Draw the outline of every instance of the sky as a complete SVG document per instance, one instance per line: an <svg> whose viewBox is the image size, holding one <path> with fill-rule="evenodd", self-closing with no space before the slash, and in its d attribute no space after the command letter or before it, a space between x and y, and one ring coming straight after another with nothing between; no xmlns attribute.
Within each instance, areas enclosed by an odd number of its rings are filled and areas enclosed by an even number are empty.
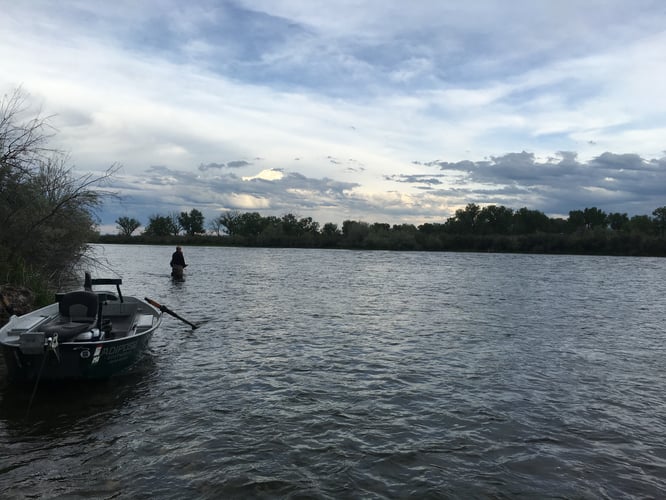
<svg viewBox="0 0 666 500"><path fill-rule="evenodd" d="M0 94L10 94L19 86L57 131L50 144L68 153L74 174L102 173L112 166L120 167L104 188L119 195L106 201L99 213L101 232L116 232L115 219L127 215L147 224L150 217L199 209L208 221L229 211L310 217L321 224L351 220L397 224L443 222L469 203L541 210L551 217L567 217L569 212L590 207L632 215L648 215L666 203L666 2L659 0L189 0L98 1L90 0L0 0Z"/></svg>

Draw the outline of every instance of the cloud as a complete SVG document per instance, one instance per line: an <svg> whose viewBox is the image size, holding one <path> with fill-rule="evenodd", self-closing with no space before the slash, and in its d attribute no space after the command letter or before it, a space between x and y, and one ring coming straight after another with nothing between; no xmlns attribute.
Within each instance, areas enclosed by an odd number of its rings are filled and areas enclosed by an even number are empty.
<svg viewBox="0 0 666 500"><path fill-rule="evenodd" d="M233 168L240 168L252 165L253 164L244 160L238 160L236 161L232 161L228 163L227 164L228 167Z"/></svg>
<svg viewBox="0 0 666 500"><path fill-rule="evenodd" d="M443 184L442 180L438 177L444 177L442 176L436 176L424 174L412 174L410 175L388 175L384 177L388 180L403 183L412 184L421 186L422 185L428 186L439 185Z"/></svg>
<svg viewBox="0 0 666 500"><path fill-rule="evenodd" d="M452 162L440 161L424 162L425 166L437 168L446 175L457 177L456 196L462 196L475 202L488 204L493 203L518 208L517 204L524 204L533 209L538 209L550 214L567 214L570 210L595 206L607 211L627 211L633 214L650 214L654 209L663 204L666 182L666 157L654 159L645 159L635 154L618 154L606 152L588 161L579 161L575 152L562 152L540 161L532 153L522 152L509 154L475 162L468 161ZM417 184L423 183L424 178L404 175L397 177L396 181ZM442 196L454 196L452 191L438 191Z"/></svg>
<svg viewBox="0 0 666 500"><path fill-rule="evenodd" d="M273 181L282 179L284 176L283 172L279 169L266 169L268 170L263 170L257 174L252 176L246 176L242 177L242 181L250 181L258 179L260 180Z"/></svg>
<svg viewBox="0 0 666 500"><path fill-rule="evenodd" d="M199 165L198 169L204 172L211 169L222 169L226 167L226 163L213 163L215 162L204 165L204 164Z"/></svg>
<svg viewBox="0 0 666 500"><path fill-rule="evenodd" d="M267 0L119 1L112 3L37 0L4 4L0 25L0 88L4 93L21 84L46 114L54 114L55 145L69 152L78 171L100 171L115 163L123 165L123 177L116 180L124 205L104 207L105 221L121 210L163 211L200 208L209 213L254 206L268 212L298 212L323 219L357 218L420 221L447 218L458 206L471 202L526 206L556 214L595 203L615 212L648 213L663 203L666 98L658 77L665 73L666 14L661 3L650 0L604 0L545 2L484 0L476 2L423 0L406 6L397 0L340 1ZM281 171L282 178L261 178Z"/></svg>
<svg viewBox="0 0 666 500"><path fill-rule="evenodd" d="M266 171L252 177L239 177L233 173L216 172L212 175L171 169L164 167L152 167L139 177L123 175L113 179L109 188L120 194L121 203L106 208L103 224L109 225L118 217L132 211L139 220L145 221L157 212L169 213L187 211L195 207L202 211L208 219L224 211L252 211L261 210L273 214L297 213L311 216L315 213L325 218L330 213L333 221L338 219L336 213L345 211L345 204L354 197L353 191L359 184L335 181L329 178L315 179L294 172L284 173L278 170Z"/></svg>
<svg viewBox="0 0 666 500"><path fill-rule="evenodd" d="M219 170L224 168L237 169L253 165L252 163L244 160L234 160L226 163L219 163L213 162L206 164L200 164L198 169L203 172L213 169Z"/></svg>

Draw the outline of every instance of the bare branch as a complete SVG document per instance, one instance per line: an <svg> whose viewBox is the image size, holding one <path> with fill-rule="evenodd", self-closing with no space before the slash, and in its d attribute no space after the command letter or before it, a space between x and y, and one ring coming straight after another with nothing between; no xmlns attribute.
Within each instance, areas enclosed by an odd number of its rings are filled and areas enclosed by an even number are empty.
<svg viewBox="0 0 666 500"><path fill-rule="evenodd" d="M28 270L56 282L79 261L97 227L96 211L101 205L103 199L115 194L100 188L121 168L114 164L101 174L89 173L79 176L68 166L69 156L60 150L49 147L49 140L55 130L39 111L32 118L25 118L30 111L27 105L27 96L19 89L0 100L0 226L0 273L15 274Z"/></svg>

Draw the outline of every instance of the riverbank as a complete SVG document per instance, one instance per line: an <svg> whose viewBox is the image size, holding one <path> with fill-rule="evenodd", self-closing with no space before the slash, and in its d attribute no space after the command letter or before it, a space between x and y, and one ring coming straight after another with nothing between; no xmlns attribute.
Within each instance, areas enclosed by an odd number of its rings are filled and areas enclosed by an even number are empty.
<svg viewBox="0 0 666 500"><path fill-rule="evenodd" d="M313 234L268 237L262 234L251 236L199 235L145 236L100 235L94 243L113 244L210 246L280 248L299 248L410 251L508 253L531 254L666 257L666 237L617 231L591 231L571 233L538 233L516 235L428 233L421 230L375 230L366 227L367 231L345 235L339 234L331 236L319 233Z"/></svg>
<svg viewBox="0 0 666 500"><path fill-rule="evenodd" d="M35 294L30 290L24 287L20 287L9 285L0 286L0 326L5 325L11 315L23 315L35 309Z"/></svg>

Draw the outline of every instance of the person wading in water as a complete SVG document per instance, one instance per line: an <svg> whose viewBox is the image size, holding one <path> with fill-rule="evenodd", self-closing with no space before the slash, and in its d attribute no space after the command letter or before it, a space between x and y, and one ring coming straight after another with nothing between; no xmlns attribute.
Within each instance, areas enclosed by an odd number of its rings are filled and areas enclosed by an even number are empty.
<svg viewBox="0 0 666 500"><path fill-rule="evenodd" d="M183 271L185 267L187 267L181 247L177 246L175 251L172 255L170 263L172 269L171 276L178 279L183 279Z"/></svg>

